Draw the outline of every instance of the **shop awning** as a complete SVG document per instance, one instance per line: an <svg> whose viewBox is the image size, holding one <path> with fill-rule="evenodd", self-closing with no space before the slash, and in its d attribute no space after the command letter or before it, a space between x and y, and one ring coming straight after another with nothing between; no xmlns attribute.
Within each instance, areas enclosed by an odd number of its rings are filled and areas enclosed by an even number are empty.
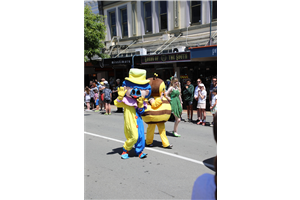
<svg viewBox="0 0 300 200"><path fill-rule="evenodd" d="M188 48L190 49L191 61L213 61L217 60L217 45L213 45L209 46L193 47Z"/></svg>
<svg viewBox="0 0 300 200"><path fill-rule="evenodd" d="M179 62L187 62L191 61L190 58L190 52L178 52L180 53L163 54L149 55L136 57L139 58L140 58L140 63L138 63L139 65L156 64L174 63Z"/></svg>

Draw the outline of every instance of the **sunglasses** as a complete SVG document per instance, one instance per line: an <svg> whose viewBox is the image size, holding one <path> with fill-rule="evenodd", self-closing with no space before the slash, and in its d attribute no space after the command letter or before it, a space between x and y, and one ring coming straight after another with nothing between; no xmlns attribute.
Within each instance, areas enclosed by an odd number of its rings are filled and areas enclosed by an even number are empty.
<svg viewBox="0 0 300 200"><path fill-rule="evenodd" d="M202 81L198 81L196 82L200 82Z"/></svg>

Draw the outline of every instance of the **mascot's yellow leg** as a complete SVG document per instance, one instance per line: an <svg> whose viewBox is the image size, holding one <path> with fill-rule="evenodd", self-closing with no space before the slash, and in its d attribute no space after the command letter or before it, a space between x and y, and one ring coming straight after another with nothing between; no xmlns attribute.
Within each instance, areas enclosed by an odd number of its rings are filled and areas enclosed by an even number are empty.
<svg viewBox="0 0 300 200"><path fill-rule="evenodd" d="M125 150L130 151L133 147L136 142L137 142L138 138L138 131L136 127L133 127L129 128L125 128L124 132L125 134L126 139L127 139L124 144L123 147Z"/></svg>
<svg viewBox="0 0 300 200"><path fill-rule="evenodd" d="M155 130L156 124L148 124L147 132L146 137L146 145L149 145L153 143L154 136L154 132Z"/></svg>
<svg viewBox="0 0 300 200"><path fill-rule="evenodd" d="M159 123L157 124L158 128L162 143L163 147L168 147L170 144L166 135L165 124L166 123Z"/></svg>

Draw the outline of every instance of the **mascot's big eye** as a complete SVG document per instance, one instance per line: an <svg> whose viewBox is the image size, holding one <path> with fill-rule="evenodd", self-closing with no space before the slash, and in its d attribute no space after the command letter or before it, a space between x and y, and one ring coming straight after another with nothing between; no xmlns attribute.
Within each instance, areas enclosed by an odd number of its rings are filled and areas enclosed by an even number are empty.
<svg viewBox="0 0 300 200"><path fill-rule="evenodd" d="M139 89L138 91L137 89L136 94L139 95L141 94Z"/></svg>

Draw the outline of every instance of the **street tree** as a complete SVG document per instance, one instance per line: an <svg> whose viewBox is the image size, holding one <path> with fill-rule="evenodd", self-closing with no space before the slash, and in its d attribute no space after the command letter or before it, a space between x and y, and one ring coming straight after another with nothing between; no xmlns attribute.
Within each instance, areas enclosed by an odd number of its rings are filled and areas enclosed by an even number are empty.
<svg viewBox="0 0 300 200"><path fill-rule="evenodd" d="M84 60L85 62L90 61L92 62L92 57L96 55L97 55L102 58L105 58L110 57L102 52L102 48L104 48L104 43L106 31L106 27L104 23L104 16L98 14L94 14L92 11L91 7L87 5L87 6L84 7Z"/></svg>

